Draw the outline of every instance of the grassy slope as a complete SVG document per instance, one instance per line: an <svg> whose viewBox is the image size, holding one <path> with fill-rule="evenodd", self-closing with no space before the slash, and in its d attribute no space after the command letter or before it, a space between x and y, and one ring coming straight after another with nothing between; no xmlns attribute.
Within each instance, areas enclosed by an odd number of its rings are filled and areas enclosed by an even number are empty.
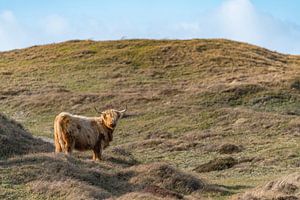
<svg viewBox="0 0 300 200"><path fill-rule="evenodd" d="M53 153L53 145L40 139L35 138L29 133L18 123L0 114L0 199L70 199L74 200L81 199L96 199L119 198L124 200L131 199L155 199L160 200L164 197L182 199L199 199L204 194L209 194L213 191L228 192L222 188L206 182L199 178L197 174L185 173L171 166L167 163L157 162L146 164L142 164L135 160L131 153L120 147L114 147L107 150L104 158L106 162L94 162L89 159L90 155L82 153L75 152L73 156L68 156Z"/></svg>
<svg viewBox="0 0 300 200"><path fill-rule="evenodd" d="M122 109L127 104L129 109L129 116L120 122L113 145L129 150L139 162L144 163L155 161L168 161L183 169L191 171L198 166L209 161L226 156L218 152L218 148L225 143L233 143L241 146L243 151L230 155L240 163L228 170L203 173L199 175L216 184L225 185L231 192L236 193L283 174L287 174L298 169L299 157L300 92L299 88L300 66L300 57L284 55L251 45L224 40L157 41L145 40L129 40L127 41L95 42L91 41L74 41L0 53L0 110L20 122L36 135L52 137L52 125L54 117L57 113L64 111L91 116L95 115L94 106L103 109L111 107Z"/></svg>

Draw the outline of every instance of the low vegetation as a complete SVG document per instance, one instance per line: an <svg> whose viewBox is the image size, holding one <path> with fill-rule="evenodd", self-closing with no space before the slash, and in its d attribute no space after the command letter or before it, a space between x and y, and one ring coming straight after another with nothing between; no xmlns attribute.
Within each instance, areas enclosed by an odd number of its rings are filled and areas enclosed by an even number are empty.
<svg viewBox="0 0 300 200"><path fill-rule="evenodd" d="M172 199L183 199L187 195L192 195L188 199L193 199L200 198L203 192L206 193L213 190L222 192L221 188L208 184L202 180L195 174L189 174L181 171L173 167L167 163L159 162L146 164L142 164L135 160L131 153L121 148L114 147L106 151L105 162L99 162L90 161L85 153L76 153L73 157L62 154L54 154L52 145L39 139L35 139L28 132L20 132L14 121L9 121L5 118L0 121L0 123L16 128L10 130L16 134L7 134L8 141L6 149L18 149L19 145L11 141L17 140L20 144L25 146L20 149L24 152L18 152L0 160L0 176L1 180L0 191L1 191L0 198L3 199L87 199L105 199L110 198L131 199L131 195L138 193L150 196L148 198L158 198L168 197ZM27 142L37 142L32 145L25 144ZM40 153L46 150L53 151L49 153ZM29 138L29 140L19 141L25 137ZM2 137L0 140L2 145L5 140ZM28 153L34 149L36 153ZM20 153L26 153L26 155L19 156ZM46 147L52 147L48 150Z"/></svg>
<svg viewBox="0 0 300 200"><path fill-rule="evenodd" d="M75 40L61 43L34 47L0 53L0 111L14 121L1 115L0 130L0 175L1 181L0 198L14 199L77 198L161 199L202 198L224 199L233 198L268 182L295 172L299 170L300 97L299 88L300 66L300 57L282 54L248 44L225 40L190 40L184 41L162 40L129 40L100 42ZM105 161L100 163L91 162L88 153L75 153L74 157L57 156L52 153L54 147L35 137L46 139L53 138L53 122L55 115L62 111L89 116L97 115L94 106L101 110L109 108L123 109L127 105L128 113L118 126L111 147L104 151Z"/></svg>
<svg viewBox="0 0 300 200"><path fill-rule="evenodd" d="M50 152L54 150L53 146L50 144L39 139L34 138L32 135L27 132L21 124L16 122L17 121L12 120L1 114L0 115L0 147L1 145L0 152L0 159L3 159L19 155L24 155L29 153L44 152Z"/></svg>
<svg viewBox="0 0 300 200"><path fill-rule="evenodd" d="M300 186L300 177L299 173L294 173L287 176L282 177L276 180L271 181L266 184L262 186L260 186L254 189L236 197L233 199L242 199L246 200L259 199L276 199L291 200L295 200L300 198L299 188Z"/></svg>

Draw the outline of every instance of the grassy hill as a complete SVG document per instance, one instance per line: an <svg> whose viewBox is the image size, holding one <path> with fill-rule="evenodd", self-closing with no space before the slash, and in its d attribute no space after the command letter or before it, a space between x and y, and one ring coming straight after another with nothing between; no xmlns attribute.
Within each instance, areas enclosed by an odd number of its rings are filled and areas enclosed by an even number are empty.
<svg viewBox="0 0 300 200"><path fill-rule="evenodd" d="M300 57L282 54L248 44L225 40L199 40L177 41L131 40L100 42L75 40L62 43L40 46L0 53L0 111L16 120L36 136L53 137L53 122L55 115L62 111L91 116L95 116L94 106L101 110L111 107L121 109L128 105L128 116L121 121L115 133L112 148L120 148L131 154L136 161L142 165L154 162L165 162L186 172L196 174L210 184L218 185L228 192L206 193L205 196L216 198L228 198L233 195L255 187L280 176L299 171L300 155L299 151L300 133ZM63 158L51 157L51 159L67 159ZM86 162L79 159L73 162Z"/></svg>

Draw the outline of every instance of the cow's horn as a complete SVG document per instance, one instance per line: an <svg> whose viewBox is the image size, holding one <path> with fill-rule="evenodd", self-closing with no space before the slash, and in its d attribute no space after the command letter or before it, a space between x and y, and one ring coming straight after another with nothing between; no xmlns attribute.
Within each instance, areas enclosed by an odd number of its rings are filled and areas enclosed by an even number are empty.
<svg viewBox="0 0 300 200"><path fill-rule="evenodd" d="M125 113L127 109L127 105L126 104L126 108L118 112L122 113Z"/></svg>
<svg viewBox="0 0 300 200"><path fill-rule="evenodd" d="M99 114L102 114L102 112L101 112L95 107L94 106L95 111Z"/></svg>

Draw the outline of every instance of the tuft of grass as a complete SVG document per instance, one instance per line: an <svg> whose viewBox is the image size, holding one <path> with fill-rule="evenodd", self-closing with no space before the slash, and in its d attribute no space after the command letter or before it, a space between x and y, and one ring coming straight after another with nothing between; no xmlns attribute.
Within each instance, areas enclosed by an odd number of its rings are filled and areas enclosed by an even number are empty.
<svg viewBox="0 0 300 200"><path fill-rule="evenodd" d="M21 124L15 121L8 118L4 115L0 114L0 147L1 145L0 152L0 159L5 159L14 156L18 155L22 155L35 152L39 152L41 151L46 152L53 151L54 149L52 145L45 142L39 139L34 138L31 134L27 132Z"/></svg>
<svg viewBox="0 0 300 200"><path fill-rule="evenodd" d="M295 78L297 79L293 80L290 86L292 90L293 89L300 90L300 78Z"/></svg>
<svg viewBox="0 0 300 200"><path fill-rule="evenodd" d="M237 162L233 157L226 157L224 158L219 158L215 160L210 161L207 163L201 165L196 168L195 167L195 171L200 172L198 173L214 171L219 170L223 170L231 168L238 163Z"/></svg>

